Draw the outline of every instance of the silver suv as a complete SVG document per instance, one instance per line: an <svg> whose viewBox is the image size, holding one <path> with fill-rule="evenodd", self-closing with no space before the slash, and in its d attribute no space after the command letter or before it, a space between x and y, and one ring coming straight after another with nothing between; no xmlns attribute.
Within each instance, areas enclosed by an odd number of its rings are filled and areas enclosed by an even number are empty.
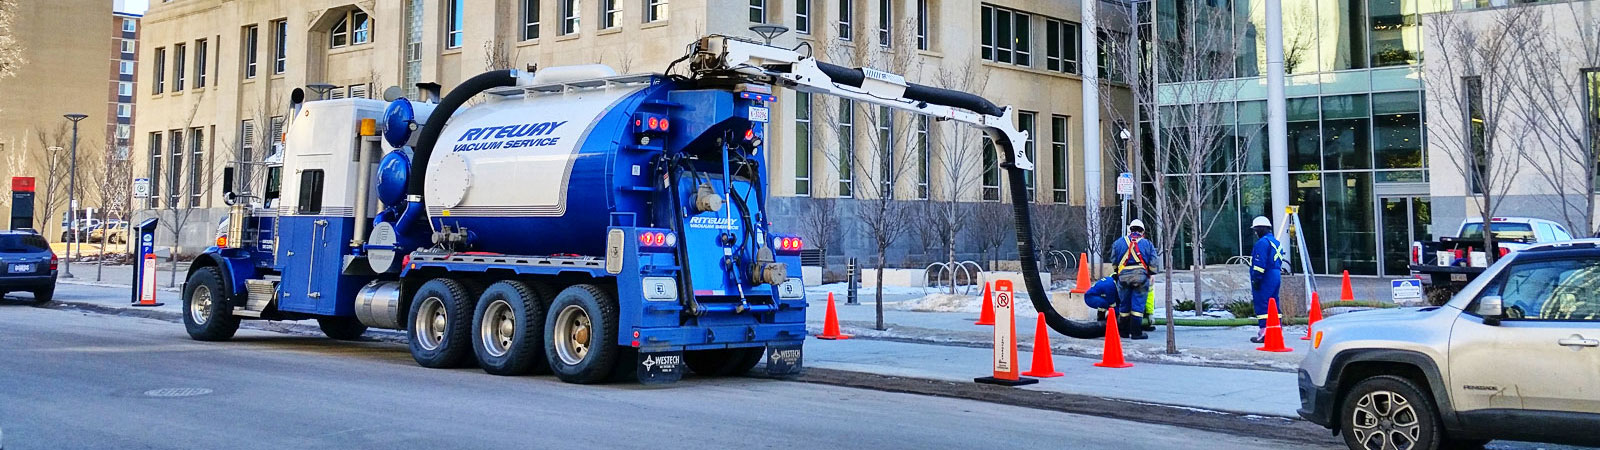
<svg viewBox="0 0 1600 450"><path fill-rule="evenodd" d="M1443 306L1366 311L1335 316L1314 326L1313 348L1299 366L1300 416L1334 430L1353 449L1421 449L1478 447L1492 439L1505 439L1600 446L1600 238L1539 245L1500 259Z"/></svg>

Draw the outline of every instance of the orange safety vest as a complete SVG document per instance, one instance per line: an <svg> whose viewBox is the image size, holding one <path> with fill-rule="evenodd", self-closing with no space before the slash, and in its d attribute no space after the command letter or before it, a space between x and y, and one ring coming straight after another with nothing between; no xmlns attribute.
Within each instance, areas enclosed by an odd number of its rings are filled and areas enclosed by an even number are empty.
<svg viewBox="0 0 1600 450"><path fill-rule="evenodd" d="M1128 267L1128 260L1130 255L1137 264L1138 262L1138 267L1145 269L1148 273L1150 270L1147 264L1142 258L1137 246L1140 238L1128 237L1129 245L1127 250L1119 263L1118 271L1119 273Z"/></svg>

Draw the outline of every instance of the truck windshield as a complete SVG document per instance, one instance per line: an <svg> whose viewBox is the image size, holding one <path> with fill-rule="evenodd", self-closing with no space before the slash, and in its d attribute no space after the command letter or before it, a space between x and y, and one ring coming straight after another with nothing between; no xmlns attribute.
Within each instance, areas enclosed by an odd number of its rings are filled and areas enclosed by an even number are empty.
<svg viewBox="0 0 1600 450"><path fill-rule="evenodd" d="M1524 223L1515 223L1498 222L1490 224L1490 229L1496 239L1507 240L1514 240L1533 241L1535 237L1532 225ZM1469 223L1464 225L1459 238L1483 239L1483 223Z"/></svg>

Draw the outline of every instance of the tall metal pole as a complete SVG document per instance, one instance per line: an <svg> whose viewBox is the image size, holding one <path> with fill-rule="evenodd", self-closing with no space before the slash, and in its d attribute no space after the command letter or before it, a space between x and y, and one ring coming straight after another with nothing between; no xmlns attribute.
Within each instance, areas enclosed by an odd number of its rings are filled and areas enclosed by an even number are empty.
<svg viewBox="0 0 1600 450"><path fill-rule="evenodd" d="M1267 33L1266 40L1266 63L1268 90L1268 105L1269 181L1272 209L1268 214L1269 218L1285 220L1286 209L1289 204L1289 190L1286 110L1282 12L1281 0L1265 0Z"/></svg>
<svg viewBox="0 0 1600 450"><path fill-rule="evenodd" d="M77 161L76 152L78 145L78 123L88 116L84 114L71 113L63 116L72 121L73 127L69 172L69 230L71 239L69 246L76 244L79 240L76 221L76 173ZM72 253L69 247L68 256L63 262L64 269L60 277L65 278L73 278L70 268Z"/></svg>
<svg viewBox="0 0 1600 450"><path fill-rule="evenodd" d="M1099 109L1100 105L1098 69L1097 0L1081 0L1080 54L1079 59L1082 70L1082 94L1085 190L1086 223L1089 230L1096 230L1101 222L1100 216L1102 171ZM1096 254L1089 256L1092 267L1097 267L1101 256ZM1090 236L1090 239L1101 239L1101 236Z"/></svg>

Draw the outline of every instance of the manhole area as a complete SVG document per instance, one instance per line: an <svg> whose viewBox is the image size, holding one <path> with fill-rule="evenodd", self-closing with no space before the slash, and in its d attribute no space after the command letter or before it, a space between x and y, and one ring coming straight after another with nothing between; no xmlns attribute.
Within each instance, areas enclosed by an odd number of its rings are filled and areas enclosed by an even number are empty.
<svg viewBox="0 0 1600 450"><path fill-rule="evenodd" d="M143 395L149 397L165 398L188 397L207 395L212 393L213 389L193 387L180 387L178 388L163 388L144 391Z"/></svg>

